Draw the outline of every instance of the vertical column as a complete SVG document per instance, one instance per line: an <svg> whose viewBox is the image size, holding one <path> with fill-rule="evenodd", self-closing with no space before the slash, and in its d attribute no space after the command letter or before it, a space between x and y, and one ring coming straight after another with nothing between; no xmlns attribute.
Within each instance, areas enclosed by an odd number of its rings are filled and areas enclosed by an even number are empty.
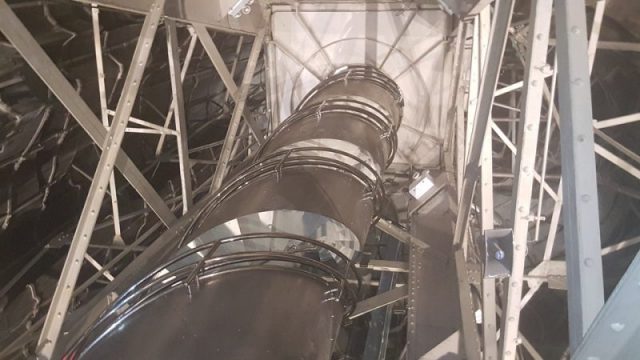
<svg viewBox="0 0 640 360"><path fill-rule="evenodd" d="M481 160L480 189L481 203L481 223L482 231L494 229L493 175L492 146L491 130L488 128L484 138ZM498 360L497 342L495 278L483 278L481 288L482 294L483 358L486 360ZM479 71L486 66L487 51L489 40L491 20L491 8L487 6L482 9L478 17L479 23L479 33L480 67ZM493 122L490 116L488 123Z"/></svg>
<svg viewBox="0 0 640 360"><path fill-rule="evenodd" d="M101 40L99 17L99 10L96 5L92 5L92 19L94 42L94 48L95 52L98 82L102 124L108 129L109 126L107 107L108 108L106 92L104 67ZM114 172L112 173L109 182L109 188L111 200L114 230L114 241L122 243L118 202L117 197L117 189Z"/></svg>
<svg viewBox="0 0 640 360"><path fill-rule="evenodd" d="M186 114L184 107L184 101L178 42L176 25L174 20L166 18L165 25L167 33L167 39L168 59L170 72L172 95L172 101L171 108L173 108L175 113L175 125L177 133L177 145L181 184L183 208L183 215L192 207L193 203L192 195L191 172L187 135Z"/></svg>
<svg viewBox="0 0 640 360"><path fill-rule="evenodd" d="M560 133L562 161L563 189L563 218L566 255L570 344L571 350L575 350L593 320L604 303L604 299L597 189L593 134L592 127L592 112L587 42L587 32L584 0L559 1L556 6L556 24L558 67L558 84L560 115Z"/></svg>

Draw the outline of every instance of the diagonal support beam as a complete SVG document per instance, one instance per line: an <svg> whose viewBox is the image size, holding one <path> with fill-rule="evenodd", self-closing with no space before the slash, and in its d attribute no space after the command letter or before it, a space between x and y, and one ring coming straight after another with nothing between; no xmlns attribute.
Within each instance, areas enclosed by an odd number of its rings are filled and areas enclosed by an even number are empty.
<svg viewBox="0 0 640 360"><path fill-rule="evenodd" d="M535 165L542 103L543 99L543 83L545 79L544 66L546 62L553 5L553 0L538 0L531 3L530 20L524 82L523 103L520 122L521 122L517 155L514 190L514 198L512 211L513 217L513 262L509 281L507 301L504 311L503 324L502 348L503 360L516 359L516 351L520 314L524 271L528 242L530 217Z"/></svg>
<svg viewBox="0 0 640 360"><path fill-rule="evenodd" d="M215 68L237 106L240 101L245 101L241 98L241 94L234 80L232 75L225 64L224 60L213 40L209 34L205 26L198 24L192 24L194 30ZM249 112L244 108L242 114L252 133L259 144L264 144L264 137L260 129Z"/></svg>
<svg viewBox="0 0 640 360"><path fill-rule="evenodd" d="M400 300L402 300L408 297L408 289L406 286L394 288L393 290L387 291L381 294L368 298L357 303L353 312L348 318L353 319L385 306L386 306Z"/></svg>
<svg viewBox="0 0 640 360"><path fill-rule="evenodd" d="M376 227L380 230L390 235L402 243L411 244L423 249L429 248L429 245L422 240L412 235L405 230L387 220L383 219L379 219L376 223Z"/></svg>
<svg viewBox="0 0 640 360"><path fill-rule="evenodd" d="M193 205L193 200L191 178L191 171L187 135L186 114L184 106L183 86L180 66L179 49L179 45L177 37L177 30L175 21L167 18L165 24L167 35L167 41L168 59L170 72L172 95L172 102L171 106L174 110L176 131L178 132L177 138L177 149L179 162L183 207L182 211L184 215Z"/></svg>
<svg viewBox="0 0 640 360"><path fill-rule="evenodd" d="M227 132L218 163L212 181L209 193L213 193L219 189L228 170L228 165L231 159L233 149L238 131L240 120L245 109L246 101L259 56L261 52L264 40L265 33L265 29L261 29L254 39L246 67L241 86L237 92L236 103L232 117L229 124ZM206 38L213 43L207 33ZM198 32L196 24L194 28Z"/></svg>
<svg viewBox="0 0 640 360"><path fill-rule="evenodd" d="M59 335L83 261L105 194L105 189L108 184L120 147L138 91L160 19L163 13L164 0L159 0L152 4L143 24L140 36L134 52L127 76L123 86L123 91L117 106L112 125L110 129L85 203L59 280L38 342L38 357L48 359L52 357Z"/></svg>
<svg viewBox="0 0 640 360"><path fill-rule="evenodd" d="M63 105L99 147L104 150L104 145L107 138L107 131L97 117L91 110L69 82L44 51L4 0L0 0L0 30L7 38ZM176 218L162 199L128 156L120 150L115 161L115 165L150 207L166 225L171 224Z"/></svg>
<svg viewBox="0 0 640 360"><path fill-rule="evenodd" d="M461 194L459 194L459 207L455 224L454 245L462 243L463 236L466 231L474 188L479 175L480 158L488 125L500 68L505 47L514 4L513 0L502 0L496 2L494 19L486 64L483 73L477 110L476 122L473 132L471 148L461 187Z"/></svg>
<svg viewBox="0 0 640 360"><path fill-rule="evenodd" d="M462 314L467 317L472 316L468 312L473 311L471 302L470 287L468 286L465 260L462 248L463 239L468 229L469 216L475 185L480 173L479 169L482 151L484 146L484 139L487 133L488 126L500 69L512 16L514 0L496 0L493 20L485 62L486 66L482 70L482 74L475 117L476 121L471 139L470 149L468 153L468 160L458 195L458 206L456 213L455 227L453 239L453 244L455 250L456 269L459 285L460 306ZM477 339L475 325L467 320L463 325L463 334L466 342L465 347L468 357L479 358L479 345Z"/></svg>
<svg viewBox="0 0 640 360"><path fill-rule="evenodd" d="M180 80L184 83L189 66L190 66L193 55L197 41L197 38L192 28L189 27L190 36L191 36L185 57L183 65L181 67ZM174 103L172 99L172 103L165 117L165 121L163 127L164 129L168 129L171 120L175 110ZM156 147L155 155L159 157L162 152L166 138L166 133L161 134Z"/></svg>

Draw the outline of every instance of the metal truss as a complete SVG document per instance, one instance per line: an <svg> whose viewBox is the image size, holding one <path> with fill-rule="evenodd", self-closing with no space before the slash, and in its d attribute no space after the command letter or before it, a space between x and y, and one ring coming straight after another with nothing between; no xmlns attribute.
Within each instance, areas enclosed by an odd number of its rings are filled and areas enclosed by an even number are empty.
<svg viewBox="0 0 640 360"><path fill-rule="evenodd" d="M453 64L454 84L450 101L452 130L455 134L455 149L451 163L456 162L457 188L456 220L453 239L463 327L446 342L463 339L468 359L514 359L521 344L534 359L542 356L519 331L520 312L552 274L557 277L566 268L571 349L577 359L606 358L611 354L624 354L624 349L593 346L604 341L624 347L638 327L637 315L627 320L621 310L637 290L638 258L633 263L608 302L604 304L601 257L639 243L637 237L601 249L599 234L595 153L640 180L640 157L606 133L609 128L640 121L640 113L609 119L592 120L589 75L597 49L619 49L637 51L637 44L614 44L598 41L605 1L597 1L591 34L587 33L584 1L533 0L522 55L524 78L498 88L504 55L512 28L514 0L495 0L493 12L488 6L477 9L459 24ZM180 208L183 214L199 206L193 202L196 194L217 191L224 180L245 127L258 144L263 142L262 130L246 110L247 96L265 38L268 66L273 66L275 48L306 68L284 44L272 41L259 12L236 24L201 22L195 12L178 18L174 6L165 8L163 0L155 0L148 10L121 0L111 7L142 13L146 16L116 110L107 107L98 5L91 1L101 116L95 115L4 1L0 0L0 30L95 142L103 151L46 318L32 327L43 326L37 349L39 357L51 358L72 298L99 278L115 279L109 270L162 226L156 223L108 263L102 265L87 253L96 222L106 192L110 193L113 222L116 242L121 237L120 222L129 215L120 216L114 170L115 166L165 226L185 219L176 219L175 208ZM189 149L182 84L199 40L235 104L226 136L221 151L213 178L192 190L190 153L200 149ZM513 265L507 282L486 277L476 284L468 277L470 265L477 262L471 249L474 234L499 227L495 219L495 179L504 176L513 179L514 192L509 206L513 228ZM161 154L167 135L176 137L182 196L173 198L174 209L158 194L121 147L125 133L144 133L159 136L156 155ZM163 126L130 116L160 20L165 23L172 96L171 104ZM255 35L241 84L234 83L235 65L229 70L209 33L207 27ZM357 303L356 317L410 296L410 283ZM376 223L378 229L415 248L428 249L427 243L383 218ZM547 171L553 131L559 131L562 157L562 177L555 182ZM566 250L566 262L550 260L561 220L563 224ZM410 266L405 262L372 261L366 268L376 271L406 272ZM534 267L524 266L530 243L546 241L543 257ZM187 26L191 36L185 58L181 63L177 41L178 23ZM498 143L512 159L511 173L497 172L493 155L499 154ZM482 332L477 332L472 286L481 288ZM79 272L85 260L99 271L77 287ZM504 122L492 115L494 106L508 109L512 120ZM543 201L553 202L551 218L542 218ZM551 15L555 14L556 40L550 39ZM297 13L298 20L318 43L302 16ZM498 293L506 295L503 310L497 304ZM549 49L554 49L556 62L547 64ZM509 96L508 104L497 103L496 98ZM521 105L518 109L514 93L520 91ZM331 61L318 44L321 54L332 68ZM271 108L273 122L278 110ZM176 130L169 127L173 117ZM560 107L555 108L556 94Z"/></svg>
<svg viewBox="0 0 640 360"><path fill-rule="evenodd" d="M68 254L46 317L38 321L8 349L3 349L1 356L8 354L29 341L31 333L42 326L36 351L39 358L47 359L55 356L55 347L70 304L74 297L101 277L113 282L114 276L109 270L159 229L162 223L168 226L176 222L175 208L181 208L184 215L192 208L195 194L203 193L213 184L220 184L233 156L232 151L243 137L236 136L240 119L244 116L257 142L261 144L263 136L260 129L245 109L246 100L262 46L265 32L260 11L230 26L222 23L206 24L222 31L257 33L241 85L237 87L232 79L237 59L231 72L226 67L204 25L190 23L198 19L197 11L185 18L172 16L175 7L160 0L148 3L149 9L130 8L124 3L126 10L145 14L145 18L116 109L108 109L100 28L100 4L91 1L91 9L100 105L100 115L96 116L36 41L5 1L0 0L0 30L49 88L61 103L84 129L99 148L103 150L94 177L84 174L90 179L91 184L81 216L71 242ZM210 56L212 48L219 55L213 62L236 104L228 136L224 143L220 160L216 163L216 182L205 181L196 189L192 189L192 167L195 163L188 158L190 153L203 149L189 149L183 84L198 38ZM125 133L148 134L159 137L156 155L162 154L166 136L175 136L181 187L181 194L166 202L153 188L143 174L121 148ZM171 104L162 126L131 116L154 39L161 22L165 23L171 90ZM121 221L136 216L146 216L147 213L121 215L118 206L116 178L113 169L118 169L160 220L129 245L122 244ZM118 255L102 266L88 251L100 210L106 193L110 195L112 219L109 223L114 227L114 247L123 247ZM185 23L191 35L184 61L181 60L176 19ZM78 287L75 283L85 260L98 271ZM175 131L169 127L174 117Z"/></svg>
<svg viewBox="0 0 640 360"><path fill-rule="evenodd" d="M470 50L460 50L461 79L468 79L468 103L458 100L453 104L458 121L456 133L457 144L458 210L454 243L467 247L468 228L483 232L500 226L494 222L494 178L502 177L495 168L491 157L503 155L495 149L497 143L512 154L513 195L510 208L513 225L513 262L509 278L501 282L485 277L481 282L483 324L482 333L482 358L487 359L516 359L517 345L523 345L534 359L542 356L518 330L520 311L552 276L566 277L571 352L578 358L611 358L628 352L628 335L636 331L636 319L624 320L620 295L630 290L632 277L637 280L637 258L604 308L602 256L640 242L636 237L601 249L596 178L595 153L640 180L639 156L604 132L608 127L639 121L638 113L610 119L592 120L589 77L597 49L608 48L598 42L605 4L604 0L596 1L591 34L587 32L584 1L562 1L542 0L532 1L524 39L515 50L520 54L524 69L524 79L496 89L495 82L504 48L495 45L518 32L508 23L509 13L500 10L510 7L511 1L499 1L495 2L490 38L483 29L489 16L482 11L471 19L473 26ZM548 173L549 152L553 131L559 131L562 160L562 177L553 179ZM474 329L464 325L467 286L462 286L460 292L463 315L462 333L468 358L472 356ZM551 261L556 234L562 220L567 261ZM538 264L524 266L529 245L546 240L544 255ZM491 118L493 105L508 109L518 124L519 134L513 134L514 126ZM460 251L468 257L459 259L459 277L467 275L465 268L475 261L467 251ZM554 205L550 219L542 217L542 203L550 200ZM496 289L507 295L502 311L496 304ZM549 38L552 14L555 14L556 41ZM603 338L612 339L608 343L623 347L595 346ZM493 102L498 96L510 98L509 106ZM503 318L500 330L496 330L495 317ZM521 90L519 109L513 94ZM480 204L474 205L474 190L479 193ZM480 222L469 222L470 210L475 216ZM549 53L557 58L553 64L548 63ZM458 91L457 97L464 98L464 92ZM559 108L554 105L557 95ZM523 293L525 283L529 290ZM459 115L467 113L466 119Z"/></svg>

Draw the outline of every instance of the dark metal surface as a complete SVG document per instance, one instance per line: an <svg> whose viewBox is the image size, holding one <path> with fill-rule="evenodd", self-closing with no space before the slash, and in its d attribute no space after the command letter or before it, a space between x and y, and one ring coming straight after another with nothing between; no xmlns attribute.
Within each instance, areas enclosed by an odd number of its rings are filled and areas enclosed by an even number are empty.
<svg viewBox="0 0 640 360"><path fill-rule="evenodd" d="M336 220L349 227L360 240L365 238L370 226L374 208L373 201L366 186L348 174L329 169L310 167L295 167L282 169L279 175L275 173L256 179L231 196L211 213L204 222L201 229L208 229L232 219L245 215L273 209L284 209L305 211L323 215Z"/></svg>
<svg viewBox="0 0 640 360"><path fill-rule="evenodd" d="M282 148L302 141L316 139L335 139L350 142L371 155L380 168L384 168L393 157L393 150L397 142L390 129L389 124L384 123L384 118L380 112L364 103L353 101L344 101L330 100L323 103L308 106L303 113L299 112L289 119L279 127L277 132L267 141L261 150L261 153L269 153Z"/></svg>
<svg viewBox="0 0 640 360"><path fill-rule="evenodd" d="M269 268L250 268L220 273L200 279L199 285L172 287L110 326L95 343L88 345L77 357L84 359L200 359L204 358L235 359L329 359L341 320L343 309L339 302L325 300L332 286L306 274L293 270Z"/></svg>

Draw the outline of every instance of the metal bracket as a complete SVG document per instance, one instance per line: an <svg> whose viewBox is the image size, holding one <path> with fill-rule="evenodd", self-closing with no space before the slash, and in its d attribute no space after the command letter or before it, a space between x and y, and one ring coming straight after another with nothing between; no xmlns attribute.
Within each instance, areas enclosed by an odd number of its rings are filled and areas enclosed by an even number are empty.
<svg viewBox="0 0 640 360"><path fill-rule="evenodd" d="M490 229L485 230L483 238L484 242L485 254L484 270L483 274L484 278L502 278L510 276L513 258L512 241L513 243L513 234L512 229Z"/></svg>

